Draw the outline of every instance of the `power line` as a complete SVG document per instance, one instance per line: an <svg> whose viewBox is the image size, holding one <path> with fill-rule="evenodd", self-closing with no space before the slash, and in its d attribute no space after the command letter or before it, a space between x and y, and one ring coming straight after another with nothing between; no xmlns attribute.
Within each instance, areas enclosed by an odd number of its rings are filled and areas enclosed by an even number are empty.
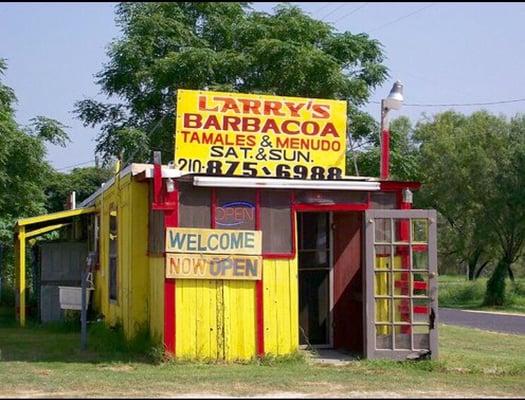
<svg viewBox="0 0 525 400"><path fill-rule="evenodd" d="M320 7L319 7L316 9L312 11L311 10L311 14L313 14L317 13L322 10L331 5L331 3L328 3L328 2L324 4Z"/></svg>
<svg viewBox="0 0 525 400"><path fill-rule="evenodd" d="M378 30L391 25L409 17L421 12L428 8L432 7L435 3L431 3L412 12L397 18L397 19L393 20L373 29L368 31L368 33L371 33Z"/></svg>
<svg viewBox="0 0 525 400"><path fill-rule="evenodd" d="M465 103L433 104L427 104L417 103L407 104L403 103L403 106L416 107L452 107L475 106L479 106L494 105L514 103L520 102L524 102L525 98L520 98L516 99L505 100L489 102ZM371 101L371 103L376 104L380 104L380 101Z"/></svg>
<svg viewBox="0 0 525 400"><path fill-rule="evenodd" d="M57 169L56 170L56 171L60 171L75 167L88 164L92 162L95 162L95 159L93 159L91 160L79 163L64 167Z"/></svg>
<svg viewBox="0 0 525 400"><path fill-rule="evenodd" d="M319 19L323 20L327 17L335 12L340 9L348 5L347 3L342 3L344 4L340 5L329 12Z"/></svg>
<svg viewBox="0 0 525 400"><path fill-rule="evenodd" d="M332 22L334 24L347 17L353 14L363 8L369 3L367 2L364 3L364 4L355 8L346 14L340 17L336 20Z"/></svg>

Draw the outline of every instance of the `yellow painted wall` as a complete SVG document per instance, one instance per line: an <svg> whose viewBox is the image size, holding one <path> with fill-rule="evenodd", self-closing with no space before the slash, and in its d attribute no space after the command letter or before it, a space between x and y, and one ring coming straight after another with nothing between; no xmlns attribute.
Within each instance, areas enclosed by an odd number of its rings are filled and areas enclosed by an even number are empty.
<svg viewBox="0 0 525 400"><path fill-rule="evenodd" d="M176 356L190 358L235 360L250 359L256 355L256 314L255 281L190 280L181 279L176 281ZM280 355L295 351L298 347L298 295L297 264L295 260L264 260L263 267L265 352Z"/></svg>
<svg viewBox="0 0 525 400"><path fill-rule="evenodd" d="M238 359L249 359L255 355L255 348L255 281L189 280L181 279L176 281L176 352L177 356L188 358L217 359L233 360Z"/></svg>
<svg viewBox="0 0 525 400"><path fill-rule="evenodd" d="M104 192L95 202L101 214L100 229L100 270L96 272L95 305L109 324L122 323L127 337L131 337L142 323L148 324L153 337L162 340L164 332L164 279L165 257L148 257L148 184L136 182L128 175ZM187 358L238 360L253 358L256 354L256 340L255 281L189 280L181 279L176 281L176 356ZM297 260L267 260L263 260L264 334L266 353L282 355L295 351L298 347L298 289ZM119 256L117 277L118 285L118 302L109 301L109 262L108 253L109 209L112 202L118 204L118 238Z"/></svg>
<svg viewBox="0 0 525 400"><path fill-rule="evenodd" d="M100 240L99 244L100 268L95 275L96 288L95 293L95 306L104 315L107 322L112 325L122 323L127 338L133 336L141 326L148 323L149 315L149 262L147 253L148 235L147 229L148 223L148 185L134 181L128 175L117 181L96 200L96 205L100 212ZM118 263L117 276L118 298L116 302L109 300L109 258L108 254L109 210L112 202L117 206L118 242Z"/></svg>
<svg viewBox="0 0 525 400"><path fill-rule="evenodd" d="M297 259L291 260L264 260L263 280L264 288L264 303L265 349L267 354L283 355L297 350L299 345L298 286L298 268Z"/></svg>

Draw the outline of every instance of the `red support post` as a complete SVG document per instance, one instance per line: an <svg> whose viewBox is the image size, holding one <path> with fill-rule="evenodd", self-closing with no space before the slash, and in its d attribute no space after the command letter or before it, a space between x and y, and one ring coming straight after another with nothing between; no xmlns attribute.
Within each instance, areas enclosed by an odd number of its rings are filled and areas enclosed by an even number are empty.
<svg viewBox="0 0 525 400"><path fill-rule="evenodd" d="M174 355L176 354L176 284L176 280L165 278L164 289L164 342L166 351ZM178 226L178 206L176 206L171 210L165 210L165 228ZM170 193L166 193L166 198L169 203L178 204L178 189L176 185L175 191Z"/></svg>
<svg viewBox="0 0 525 400"><path fill-rule="evenodd" d="M410 222L402 219L399 223L399 233L401 240L409 242L410 230ZM408 272L402 272L401 275L401 281L397 282L406 282L406 283L401 290L403 295L410 295L409 291L411 290L409 283L410 278ZM409 305L408 301L404 300L401 302L403 307L402 316L404 321L409 322L410 320ZM403 198L403 193L401 190L398 194L398 201L399 209L411 209L411 203L405 202ZM410 253L402 255L402 264L408 266L410 262ZM402 326L402 333L408 334L412 331L410 326Z"/></svg>
<svg viewBox="0 0 525 400"><path fill-rule="evenodd" d="M161 156L160 152L154 152L153 187L153 199L152 210L164 211L164 226L165 230L170 227L178 227L178 185L174 182L174 190L168 193L163 184ZM171 353L174 357L176 350L176 280L164 278L164 344L166 352Z"/></svg>
<svg viewBox="0 0 525 400"><path fill-rule="evenodd" d="M380 178L383 180L387 180L389 177L389 162L390 140L390 133L388 129L382 129L381 136L381 147Z"/></svg>
<svg viewBox="0 0 525 400"><path fill-rule="evenodd" d="M257 355L261 357L265 355L264 330L264 303L263 299L264 293L264 284L263 286L264 272L263 265L261 265L261 279L255 282L256 316L256 349ZM256 189L255 216L255 230L261 230L260 219L260 190Z"/></svg>

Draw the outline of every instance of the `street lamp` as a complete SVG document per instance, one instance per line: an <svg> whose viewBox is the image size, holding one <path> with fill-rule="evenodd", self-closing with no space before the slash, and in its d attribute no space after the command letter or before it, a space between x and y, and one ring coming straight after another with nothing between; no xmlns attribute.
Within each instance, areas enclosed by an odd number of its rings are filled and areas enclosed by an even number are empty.
<svg viewBox="0 0 525 400"><path fill-rule="evenodd" d="M387 119L387 115L390 110L399 110L401 107L404 99L403 96L403 85L400 81L396 81L386 99L381 99L381 122L380 145L380 149L381 153L380 158L380 178L386 181L389 177L389 161L390 139L389 124Z"/></svg>

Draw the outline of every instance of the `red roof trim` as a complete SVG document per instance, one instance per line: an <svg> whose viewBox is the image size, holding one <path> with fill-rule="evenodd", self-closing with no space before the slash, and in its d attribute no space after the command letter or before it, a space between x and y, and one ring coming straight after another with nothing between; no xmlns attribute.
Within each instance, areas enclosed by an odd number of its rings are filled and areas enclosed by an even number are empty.
<svg viewBox="0 0 525 400"><path fill-rule="evenodd" d="M380 191L399 191L408 188L411 190L416 190L420 189L421 185L421 183L420 182L410 181L381 181L380 184Z"/></svg>

